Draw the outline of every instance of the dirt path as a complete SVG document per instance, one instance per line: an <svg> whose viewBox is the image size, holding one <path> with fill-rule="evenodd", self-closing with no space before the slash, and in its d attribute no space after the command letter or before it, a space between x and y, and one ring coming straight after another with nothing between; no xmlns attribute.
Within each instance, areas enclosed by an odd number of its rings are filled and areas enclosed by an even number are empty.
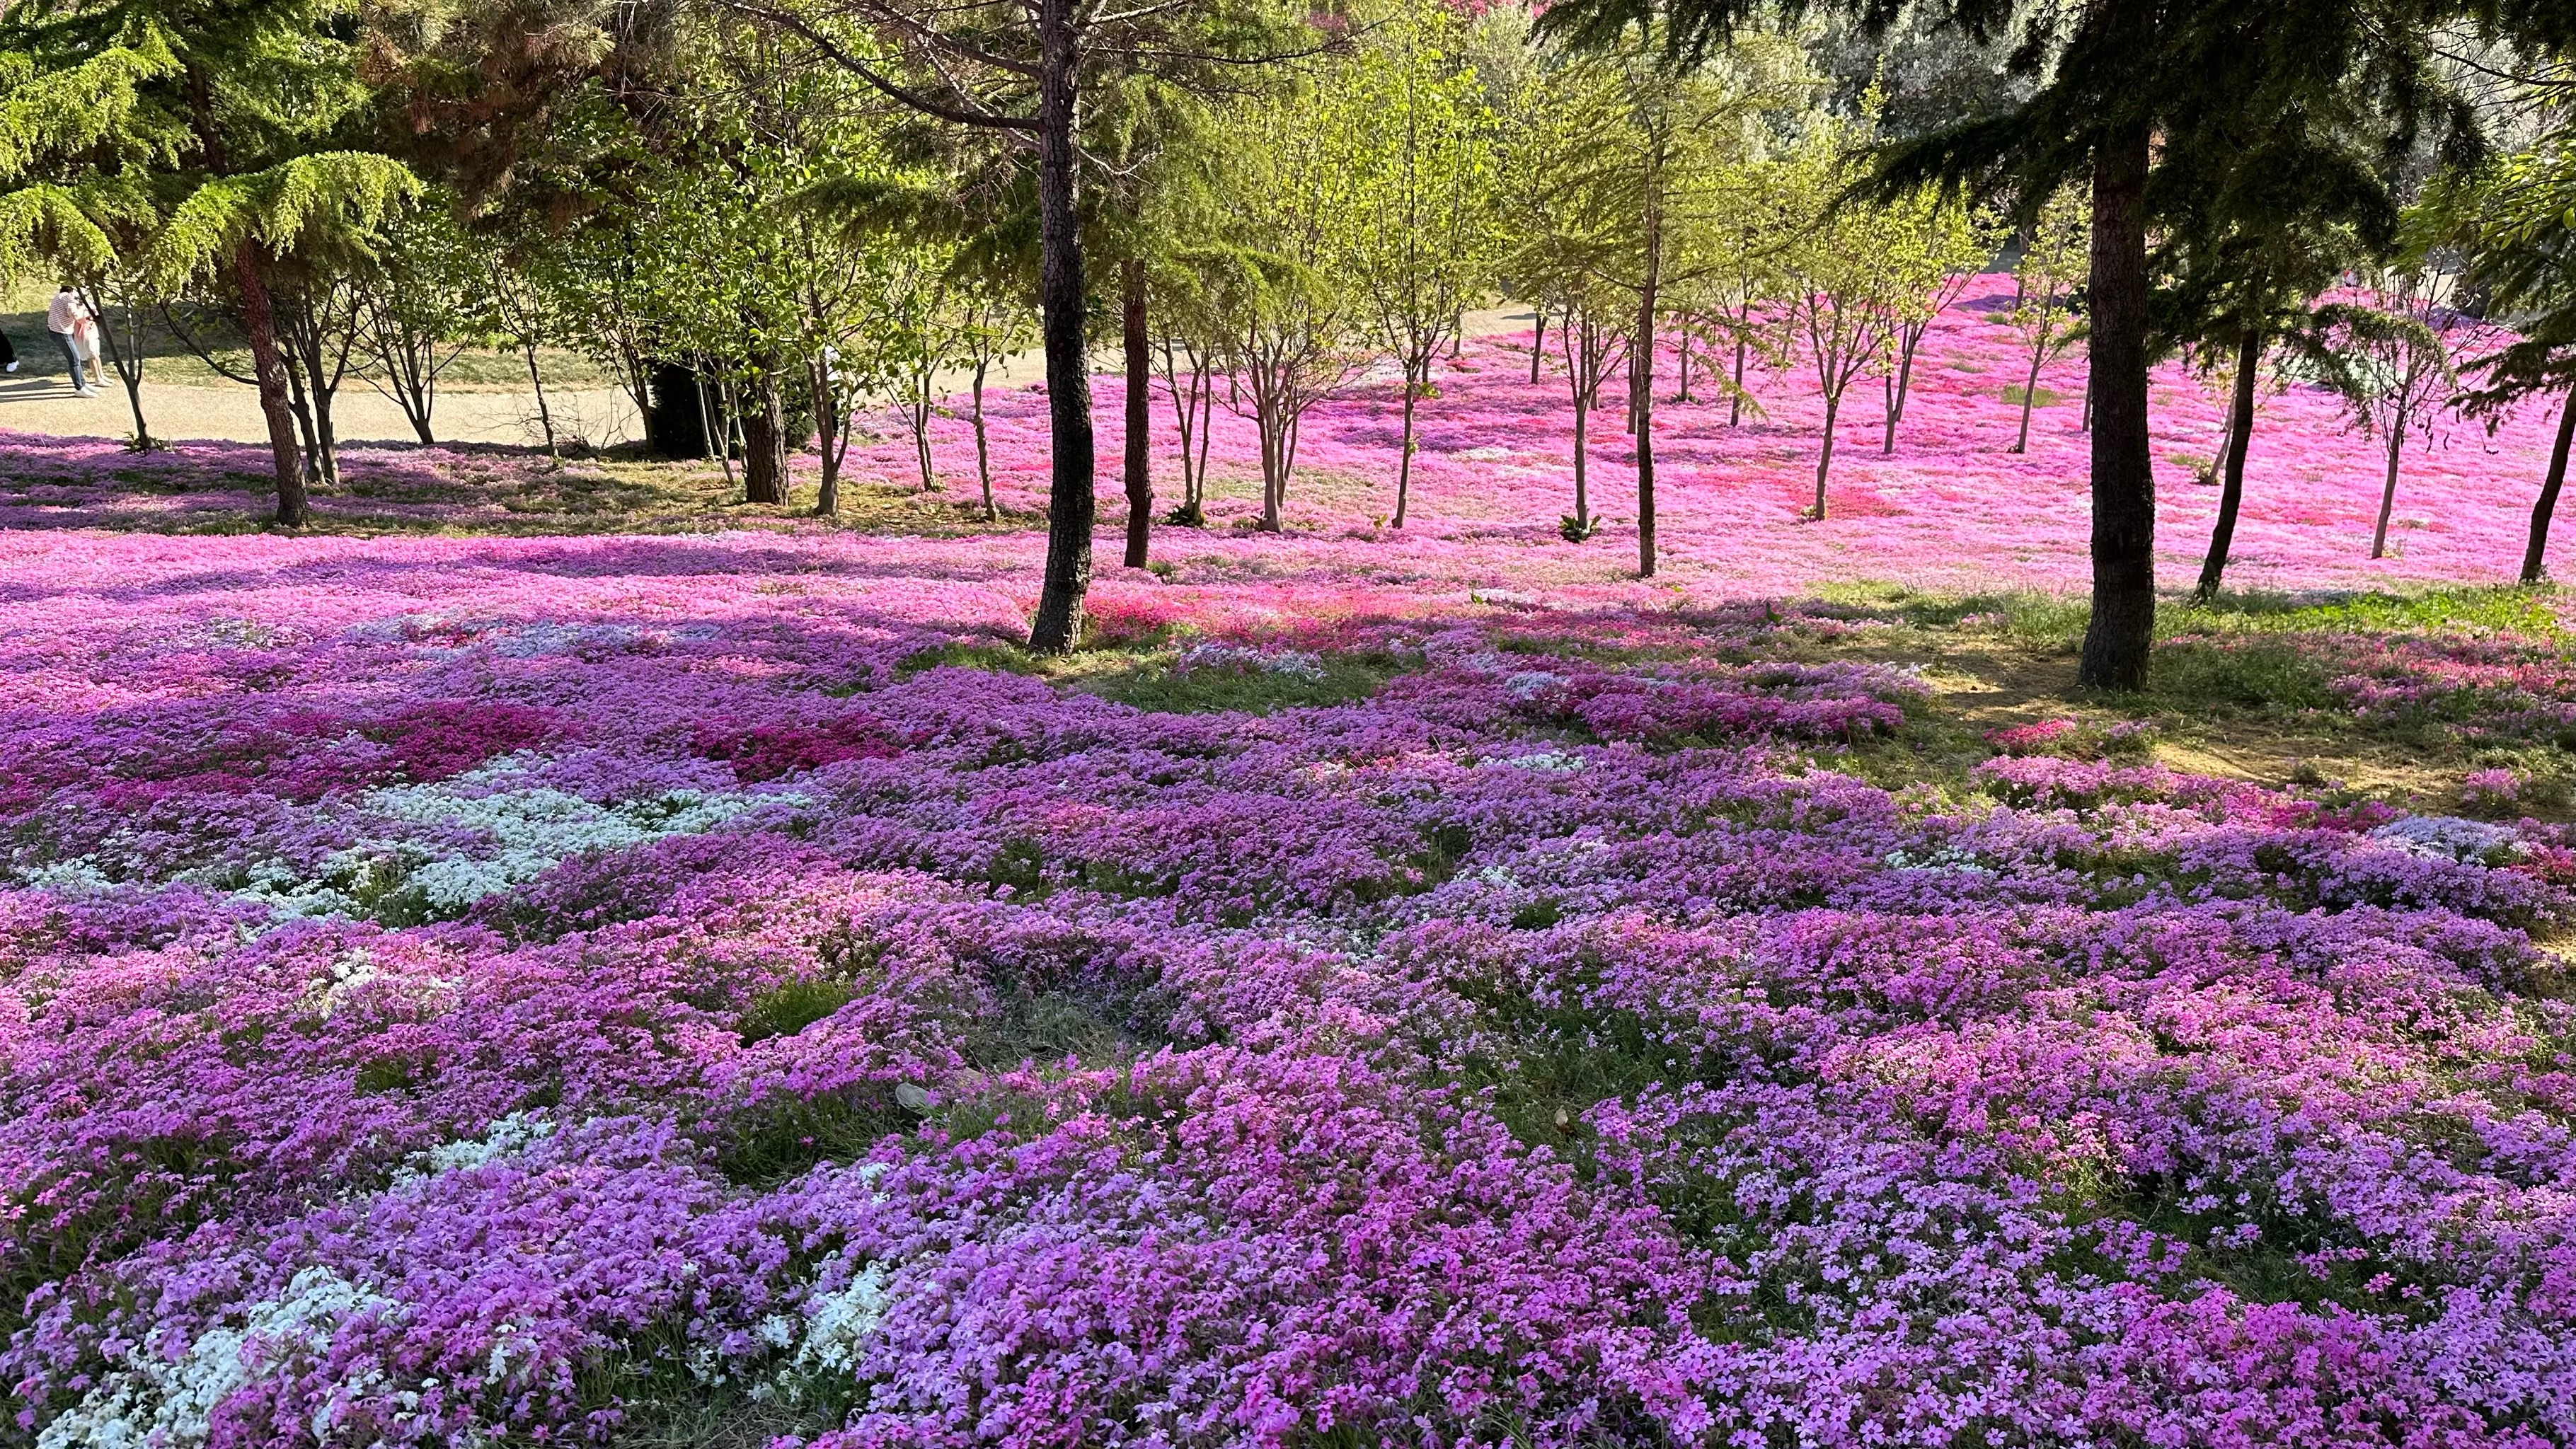
<svg viewBox="0 0 2576 1449"><path fill-rule="evenodd" d="M90 399L73 395L60 372L38 373L44 359L24 355L28 364L19 375L0 377L0 429L60 436L127 438L132 435L132 415L122 387L112 385ZM267 436L254 391L244 385L162 385L147 381L143 394L144 413L154 436L167 440L207 439L258 442ZM527 391L449 390L439 395L433 415L434 430L442 442L535 445L543 441L533 394ZM546 395L559 439L602 447L641 440L641 421L631 398L618 388L549 390ZM414 442L414 431L393 402L361 382L342 388L333 411L336 432L343 443ZM1034 351L1005 359L987 380L990 386L1017 387L1042 379L1041 358ZM1475 336L1526 328L1531 314L1513 307L1469 314L1466 331ZM966 386L963 373L952 379L957 389Z"/></svg>

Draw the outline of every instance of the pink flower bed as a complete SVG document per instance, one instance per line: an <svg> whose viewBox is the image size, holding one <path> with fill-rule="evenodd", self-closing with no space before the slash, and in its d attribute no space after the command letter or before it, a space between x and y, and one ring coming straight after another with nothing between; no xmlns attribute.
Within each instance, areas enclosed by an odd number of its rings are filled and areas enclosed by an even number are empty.
<svg viewBox="0 0 2576 1449"><path fill-rule="evenodd" d="M1874 578L1939 589L2080 589L2087 578L2089 439L2081 429L2085 366L2080 349L2045 366L2028 453L2012 454L2028 357L2009 325L2010 277L1984 277L1932 327L1916 365L1893 455L1882 455L1881 394L1875 378L1856 387L1843 408L1826 521L1801 522L1811 498L1823 408L1810 374L1795 368L1750 379L1762 413L1730 428L1696 358L1698 403L1674 403L1679 356L1666 355L1656 415L1659 537L1675 582L1734 595L1799 594L1824 579ZM1437 374L1441 396L1423 405L1405 549L1385 547L1400 433L1398 396L1385 379L1316 410L1306 426L1288 512L1292 525L1328 538L1361 530L1388 551L1607 579L1634 562L1633 448L1620 429L1625 403L1615 388L1593 425L1592 499L1615 525L1582 546L1558 538L1558 518L1572 511L1572 420L1559 364L1530 384L1526 334L1479 340ZM2296 383L2262 395L2229 583L2242 588L2379 587L2402 582L2510 582L2554 432L2555 403L2527 405L2490 434L2484 424L2453 420L2406 446L2388 559L2368 559L2385 460L2383 440L2357 432L2325 389ZM2160 572L2175 587L2195 577L2216 510L2216 488L2195 485L2197 470L2220 453L2226 400L2177 363L2158 369L2152 401L2160 501ZM999 496L1015 509L1043 508L1047 439L1044 395L1032 389L989 399ZM1216 412L1214 522L1238 528L1257 516L1258 452L1250 422ZM1123 441L1120 380L1094 379L1104 515L1123 514L1116 473ZM972 436L961 401L934 429L934 448L950 491L974 489ZM1162 494L1177 494L1177 445L1159 386L1154 414ZM895 437L864 454L879 477L909 482L910 445ZM2576 538L2562 529L2548 556L2565 568ZM1161 547L1176 556L1199 549L1173 532Z"/></svg>
<svg viewBox="0 0 2576 1449"><path fill-rule="evenodd" d="M2011 454L2026 363L2003 316L2011 282L1986 277L1934 325L1918 359L1894 454L1882 456L1877 383L1859 385L1844 408L1827 520L1805 523L1822 416L1811 378L1797 369L1752 378L1761 413L1732 428L1702 381L1699 402L1656 405L1662 584L1698 599L1804 595L1825 580L1877 579L1940 590L2080 590L2088 579L2088 439L2081 430L2084 362L2077 353L2046 367L2028 454ZM1592 498L1614 525L1583 545L1563 542L1557 520L1571 510L1571 415L1556 371L1530 384L1525 336L1482 339L1441 367L1438 397L1422 405L1412 513L1402 533L1387 530L1400 434L1395 390L1382 376L1310 416L1289 505L1290 539L1243 537L1257 511L1257 450L1250 422L1217 410L1210 529L1161 531L1156 556L1232 580L1267 579L1325 588L1440 582L1633 600L1633 450L1621 433L1619 396L1595 419ZM2495 430L2456 420L2407 445L2388 559L2367 558L2385 458L2380 440L2356 432L2323 389L2297 384L2263 396L2229 583L2247 589L2373 588L2414 582L2508 582L2518 570L2528 514L2553 434L2554 404L2524 407ZM264 450L235 444L187 444L177 453L138 459L109 443L0 434L0 519L15 526L201 528L261 512ZM322 500L322 513L345 524L386 529L511 527L542 458L442 450L350 449L347 494ZM2179 365L2157 372L2153 417L2159 472L2161 577L2173 588L2195 576L2216 506L2216 489L2194 485L2197 468L2218 454L2224 401ZM1044 510L1048 451L1045 396L1029 388L988 398L998 500L1026 517ZM1122 384L1094 379L1103 528L1121 520ZM974 446L963 397L932 425L944 496L975 497ZM856 476L916 488L911 445L891 416L877 419L881 440L851 453ZM1178 462L1168 403L1158 390L1154 412L1161 507L1177 502ZM2576 528L2563 528L2549 557L2565 568ZM1027 559L1037 543L1027 532L1000 547ZM1663 369L1667 393L1677 384L1677 355Z"/></svg>
<svg viewBox="0 0 2576 1449"><path fill-rule="evenodd" d="M1392 677L1367 700L1254 715L1152 713L1014 674L927 665L1023 628L1033 542L756 534L562 540L183 538L0 534L0 1360L9 1443L232 1445L599 1441L689 1433L690 1413L809 1446L1848 1443L2536 1446L2576 1439L2576 1015L2535 935L2569 921L2576 853L2553 827L2352 811L2147 765L2060 755L2081 730L2019 734L1963 800L1868 784L1839 751L1903 724L1917 686L1897 670L1768 664L1777 631L1825 626L1800 609L1700 605L1570 568L1530 586L1553 608L1470 598L1475 565L1358 542L1226 540L1170 583L1108 578L1104 634L1189 644L1190 674L1299 687L1361 657Z"/></svg>

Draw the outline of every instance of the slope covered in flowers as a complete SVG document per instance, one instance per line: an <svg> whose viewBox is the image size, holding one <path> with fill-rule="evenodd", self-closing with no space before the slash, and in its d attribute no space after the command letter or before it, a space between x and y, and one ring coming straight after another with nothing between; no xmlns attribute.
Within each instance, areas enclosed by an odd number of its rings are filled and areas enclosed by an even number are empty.
<svg viewBox="0 0 2576 1449"><path fill-rule="evenodd" d="M1736 426L1709 385L1709 358L1694 358L1694 402L1658 399L1656 425L1664 577L1697 595L1801 595L1827 579L1871 578L1936 589L2079 589L2085 584L2089 512L2081 350L2044 369L2028 453L2012 453L2027 362L2009 325L2010 278L1986 277L1936 322L1925 340L1893 451L1882 453L1881 390L1866 379L1844 405L1827 519L1805 523L1823 414L1811 374L1795 366L1749 377L1758 407ZM1529 580L1610 587L1634 566L1634 456L1615 389L1592 426L1592 502L1612 525L1584 545L1561 540L1557 520L1572 511L1572 423L1559 361L1531 382L1525 333L1479 339L1441 367L1438 396L1424 402L1408 527L1388 529L1401 438L1398 395L1384 370L1309 416L1287 512L1291 539L1242 540L1258 512L1258 451L1251 421L1217 408L1210 530L1164 530L1158 556L1325 582L1410 573L1510 588ZM2329 392L2290 382L2263 391L2230 585L2264 590L2510 580L2554 429L2554 407L2529 405L2495 427L2451 418L2406 444L2388 559L2367 557L2385 462L2384 439L2357 432ZM560 467L537 455L387 448L349 450L343 489L318 501L323 527L369 531L577 531L700 528L727 488L715 470ZM15 527L241 530L263 511L264 449L201 443L139 458L114 445L0 434L0 521ZM2196 479L2219 450L2224 399L2181 364L2160 367L2152 400L2160 497L2159 567L2170 585L2196 576L2217 496ZM960 396L931 425L941 491L920 498L911 443L890 416L850 456L867 527L982 532L969 410ZM987 402L996 497L1015 557L1035 559L1047 481L1046 399L1038 389L996 391ZM1094 379L1103 526L1119 524L1123 409L1118 378ZM1158 386L1153 411L1161 508L1178 502L1178 448L1170 405ZM2563 572L2576 529L2561 529L2549 557ZM797 503L810 502L815 459L804 457ZM1677 353L1663 369L1667 395L1679 384ZM739 509L740 518L777 525L769 510Z"/></svg>
<svg viewBox="0 0 2576 1449"><path fill-rule="evenodd" d="M1441 568L1267 577L1256 540L1160 583L1113 580L1087 687L1013 672L1025 571L1012 543L754 535L566 540L174 539L1 537L0 1319L12 1443L229 1445L791 1438L836 1446L1377 1443L2554 1444L2576 1436L2576 1017L2555 955L2576 858L2558 826L2407 816L2177 773L2077 729L2023 730L1962 782L1900 784L1925 690L1915 676L1798 647L1856 623L1829 610L1720 604L1564 579L1483 603ZM2333 707L2460 712L2479 690L2521 701L2524 735L2554 738L2576 693L2537 651L2356 651ZM1172 712L1218 698L1267 712Z"/></svg>

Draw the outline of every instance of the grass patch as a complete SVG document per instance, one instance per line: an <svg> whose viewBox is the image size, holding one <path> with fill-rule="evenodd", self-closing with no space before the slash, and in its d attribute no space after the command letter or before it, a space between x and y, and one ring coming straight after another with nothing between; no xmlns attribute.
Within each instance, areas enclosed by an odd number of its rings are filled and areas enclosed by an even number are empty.
<svg viewBox="0 0 2576 1449"><path fill-rule="evenodd" d="M2065 401L2064 395L2048 387L2040 387L2026 391L2022 385L2015 384L2006 386L2002 391L2002 398L2006 403L2018 406L2024 402L2026 395L2033 407L2048 407L2057 405Z"/></svg>
<svg viewBox="0 0 2576 1449"><path fill-rule="evenodd" d="M1172 713L1237 712L1262 716L1281 709L1347 704L1372 697L1391 679L1417 666L1383 652L1319 655L1319 669L1313 674L1256 669L1176 669L1172 660L1155 659L1081 680L1074 688L1142 710Z"/></svg>

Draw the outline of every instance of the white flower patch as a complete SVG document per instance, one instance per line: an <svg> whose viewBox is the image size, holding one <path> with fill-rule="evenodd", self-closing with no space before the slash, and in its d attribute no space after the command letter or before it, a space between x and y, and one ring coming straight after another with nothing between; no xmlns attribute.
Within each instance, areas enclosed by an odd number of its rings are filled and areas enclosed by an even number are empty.
<svg viewBox="0 0 2576 1449"><path fill-rule="evenodd" d="M1514 455L1510 448L1496 445L1483 445L1458 452L1455 456L1463 460L1486 462L1504 460Z"/></svg>
<svg viewBox="0 0 2576 1449"><path fill-rule="evenodd" d="M1505 767L1547 773L1567 773L1578 772L1586 768L1586 760L1555 748L1549 748L1538 752L1511 757L1498 762Z"/></svg>
<svg viewBox="0 0 2576 1449"><path fill-rule="evenodd" d="M1213 641L1194 645L1174 658L1172 673L1184 675L1201 671L1270 674L1313 682L1324 680L1325 670L1321 657L1309 652L1290 649L1271 651Z"/></svg>
<svg viewBox="0 0 2576 1449"><path fill-rule="evenodd" d="M365 913L366 902L397 892L415 892L434 915L454 915L482 898L534 878L567 857L587 851L615 851L674 835L706 833L747 812L769 806L806 806L810 797L794 793L757 794L681 789L605 804L532 780L542 758L521 753L502 757L439 783L385 787L364 792L352 804L361 833L354 845L329 855L309 878L277 859L254 864L236 893L267 905L276 917ZM422 836L473 836L475 843L438 855Z"/></svg>
<svg viewBox="0 0 2576 1449"><path fill-rule="evenodd" d="M70 859L51 862L15 873L20 884L30 887L79 892L110 889L117 883L102 869L94 855L84 855Z"/></svg>
<svg viewBox="0 0 2576 1449"><path fill-rule="evenodd" d="M364 1310L397 1313L400 1305L323 1267L299 1270L281 1297L252 1304L243 1311L241 1325L204 1330L176 1360L161 1356L148 1344L133 1344L72 1409L49 1422L37 1437L37 1449L187 1449L207 1443L211 1411L234 1393L276 1373L279 1365L326 1352L339 1323ZM327 1425L316 1425L317 1436L327 1440Z"/></svg>
<svg viewBox="0 0 2576 1449"><path fill-rule="evenodd" d="M865 1340L882 1323L892 1303L885 1287L889 1272L883 1262L871 1262L858 1271L840 1291L816 1297L794 1356L796 1369L846 1372L853 1369Z"/></svg>
<svg viewBox="0 0 2576 1449"><path fill-rule="evenodd" d="M304 1005L318 1017L327 1020L350 995L379 976L373 956L362 946L341 953L332 960L329 981L316 980L308 985L303 998Z"/></svg>
<svg viewBox="0 0 2576 1449"><path fill-rule="evenodd" d="M2450 816L2410 816L2373 829L2370 838L2414 856L2431 859L2472 862L2483 860L2498 850L2520 851L2526 848L2511 827Z"/></svg>
<svg viewBox="0 0 2576 1449"><path fill-rule="evenodd" d="M519 1155L555 1133L556 1123L531 1112L516 1112L488 1123L483 1138L454 1140L412 1155L394 1177L397 1186Z"/></svg>

